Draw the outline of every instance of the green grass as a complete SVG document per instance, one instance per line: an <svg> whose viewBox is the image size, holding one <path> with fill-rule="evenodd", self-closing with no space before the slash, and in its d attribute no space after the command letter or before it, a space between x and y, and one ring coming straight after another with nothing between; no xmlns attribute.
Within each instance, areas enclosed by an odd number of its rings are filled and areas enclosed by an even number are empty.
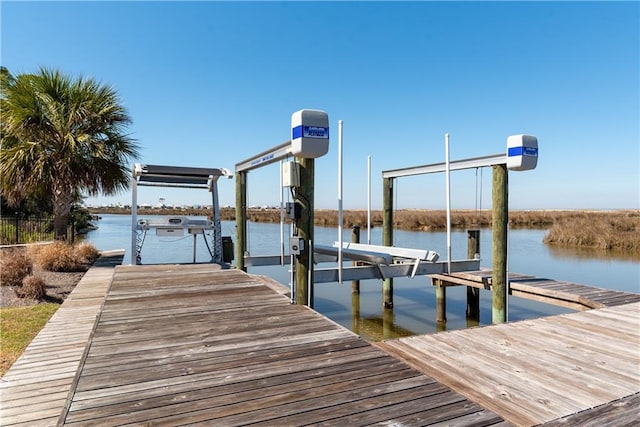
<svg viewBox="0 0 640 427"><path fill-rule="evenodd" d="M50 303L45 304L39 304L34 306L7 308L0 309L0 375L4 375L8 370L60 306L60 304Z"/></svg>

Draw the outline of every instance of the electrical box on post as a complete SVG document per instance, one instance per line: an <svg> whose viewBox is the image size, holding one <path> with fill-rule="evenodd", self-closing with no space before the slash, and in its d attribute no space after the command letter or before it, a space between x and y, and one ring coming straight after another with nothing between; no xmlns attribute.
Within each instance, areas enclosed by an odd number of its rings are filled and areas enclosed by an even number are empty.
<svg viewBox="0 0 640 427"><path fill-rule="evenodd" d="M285 212L287 217L292 220L297 220L301 217L302 211L302 207L299 203L293 202L287 202L285 205Z"/></svg>
<svg viewBox="0 0 640 427"><path fill-rule="evenodd" d="M282 174L283 174L282 179L283 187L299 187L300 183L299 175L299 163L292 161L283 163Z"/></svg>
<svg viewBox="0 0 640 427"><path fill-rule="evenodd" d="M538 142L536 136L526 135L509 135L507 142L507 169L518 171L531 170L536 168L538 156Z"/></svg>
<svg viewBox="0 0 640 427"><path fill-rule="evenodd" d="M299 237L291 237L290 240L290 254L293 255L301 255L301 254L304 249L304 242L303 238Z"/></svg>
<svg viewBox="0 0 640 427"><path fill-rule="evenodd" d="M223 257L223 261L227 263L231 263L234 259L234 245L231 237L229 236L222 236L222 245Z"/></svg>
<svg viewBox="0 0 640 427"><path fill-rule="evenodd" d="M291 120L291 127L292 131L291 142L291 154L297 157L308 158L316 158L327 154L329 146L329 127L328 116L326 112L318 110L303 110L293 113Z"/></svg>

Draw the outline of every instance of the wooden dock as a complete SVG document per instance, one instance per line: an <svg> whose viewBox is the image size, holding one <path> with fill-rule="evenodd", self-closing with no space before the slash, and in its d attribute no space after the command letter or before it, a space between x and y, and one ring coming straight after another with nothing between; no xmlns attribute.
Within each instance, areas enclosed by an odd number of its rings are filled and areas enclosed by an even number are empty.
<svg viewBox="0 0 640 427"><path fill-rule="evenodd" d="M640 294L613 290L556 280L515 273L508 273L509 283L508 291L509 295L576 310L585 310L626 304L640 301ZM492 270L480 270L478 271L452 273L451 275L444 275L438 274L429 276L434 280L438 280L447 286L468 286L483 289L490 290L492 281Z"/></svg>
<svg viewBox="0 0 640 427"><path fill-rule="evenodd" d="M618 425L640 423L640 302L546 318L389 341L373 345L307 307L293 304L267 279L210 264L109 267L108 262L98 279L92 268L36 339L2 379L0 425L48 426L123 425L248 425L450 425L585 425Z"/></svg>
<svg viewBox="0 0 640 427"><path fill-rule="evenodd" d="M549 425L583 425L587 419L593 426L614 425L640 425L640 302L612 307L531 320L387 341L377 344L384 350L452 388L480 405L493 411L516 425L536 425L557 420Z"/></svg>
<svg viewBox="0 0 640 427"><path fill-rule="evenodd" d="M381 350L307 307L292 304L257 277L235 270L224 270L207 265L118 266L94 329L86 339L86 351L73 376L58 377L57 368L61 362L50 357L41 362L42 353L27 349L20 373L9 371L2 385L2 425L155 425L205 424L218 426L256 424L263 425L363 425L380 423L388 425L506 425L501 418ZM29 362L41 366L38 382L61 381L60 388L21 390L19 386L29 374ZM44 347L65 344L68 334L73 335L73 325L67 322L63 328L42 338L39 345Z"/></svg>

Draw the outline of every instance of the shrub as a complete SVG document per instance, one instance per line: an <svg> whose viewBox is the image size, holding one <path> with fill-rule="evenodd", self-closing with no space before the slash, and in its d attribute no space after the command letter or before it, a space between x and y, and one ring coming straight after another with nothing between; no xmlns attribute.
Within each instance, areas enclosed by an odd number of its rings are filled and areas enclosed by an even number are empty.
<svg viewBox="0 0 640 427"><path fill-rule="evenodd" d="M42 300L46 295L46 284L43 278L39 276L35 276L31 275L24 278L22 284L20 288L16 289L16 294L21 298L27 298L37 300Z"/></svg>
<svg viewBox="0 0 640 427"><path fill-rule="evenodd" d="M33 269L33 263L31 259L24 250L12 250L10 251L2 251L2 256L0 260L0 282L2 286L20 286L25 277L32 273Z"/></svg>
<svg viewBox="0 0 640 427"><path fill-rule="evenodd" d="M42 246L34 252L34 256L38 265L44 270L58 272L65 272L80 271L84 270L84 262L75 254L72 246L62 242L54 242L54 243Z"/></svg>
<svg viewBox="0 0 640 427"><path fill-rule="evenodd" d="M99 255L99 251L91 243L87 242L82 242L76 245L75 245L73 250L75 255L81 262L86 263L93 263L97 259Z"/></svg>

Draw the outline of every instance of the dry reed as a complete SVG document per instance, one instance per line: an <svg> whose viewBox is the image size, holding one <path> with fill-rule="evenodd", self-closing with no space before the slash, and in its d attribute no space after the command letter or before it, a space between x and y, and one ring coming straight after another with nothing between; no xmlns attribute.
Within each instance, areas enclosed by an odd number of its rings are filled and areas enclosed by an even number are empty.
<svg viewBox="0 0 640 427"><path fill-rule="evenodd" d="M41 246L32 250L32 255L35 262L44 270L56 272L67 272L82 271L86 270L86 266L87 262L83 256L76 253L73 246L63 242L55 242L51 244ZM86 252L83 248L83 253Z"/></svg>
<svg viewBox="0 0 640 427"><path fill-rule="evenodd" d="M44 279L39 276L35 276L31 275L24 278L22 284L22 286L16 289L16 294L21 298L31 299L39 301L44 299L46 295L46 283Z"/></svg>
<svg viewBox="0 0 640 427"><path fill-rule="evenodd" d="M14 249L12 250L1 250L0 269L0 284L3 286L21 286L24 278L31 274L33 270L33 262L24 249Z"/></svg>
<svg viewBox="0 0 640 427"><path fill-rule="evenodd" d="M640 215L627 214L629 215L612 217L601 214L562 219L553 225L544 239L545 243L553 245L583 247L598 249L617 250L628 252L640 252Z"/></svg>

